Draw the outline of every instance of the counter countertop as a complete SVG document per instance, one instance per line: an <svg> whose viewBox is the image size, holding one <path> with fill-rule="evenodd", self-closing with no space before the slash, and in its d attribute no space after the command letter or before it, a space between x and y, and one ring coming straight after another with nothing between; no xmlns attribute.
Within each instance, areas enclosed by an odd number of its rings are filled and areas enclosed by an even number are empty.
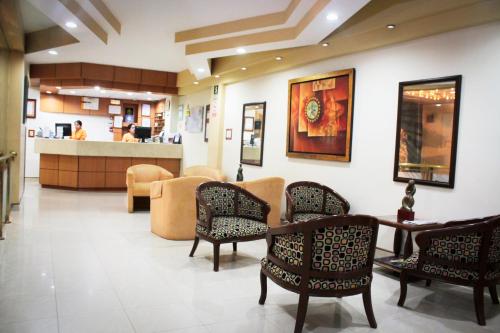
<svg viewBox="0 0 500 333"><path fill-rule="evenodd" d="M182 158L183 152L182 145L176 144L142 143L130 143L102 141L83 141L35 138L35 152L42 154L75 155L73 156L98 156L121 157L165 158Z"/></svg>

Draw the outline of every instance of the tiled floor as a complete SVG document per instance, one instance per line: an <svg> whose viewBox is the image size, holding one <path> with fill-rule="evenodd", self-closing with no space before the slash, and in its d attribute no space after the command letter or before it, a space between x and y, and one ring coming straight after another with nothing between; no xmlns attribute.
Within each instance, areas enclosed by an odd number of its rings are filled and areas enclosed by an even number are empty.
<svg viewBox="0 0 500 333"><path fill-rule="evenodd" d="M6 226L6 240L0 242L0 332L239 332L293 332L298 296L280 288L270 282L266 306L258 305L259 292L259 259L265 255L265 241L240 243L237 256L233 255L231 245L222 246L221 268L218 273L212 272L212 247L205 242L201 242L194 259L188 257L192 241L168 241L155 236L149 232L149 214L145 212L127 214L125 193L81 192L41 189L36 182L28 181L23 203L13 214L14 223ZM485 300L487 325L484 329L476 324L471 290L437 283L426 289L422 283L410 285L405 309L395 306L399 295L399 281L393 277L376 271L372 289L372 295L379 332L500 332L500 306L492 305L488 294ZM311 299L303 332L376 332L368 327L360 295L341 299Z"/></svg>

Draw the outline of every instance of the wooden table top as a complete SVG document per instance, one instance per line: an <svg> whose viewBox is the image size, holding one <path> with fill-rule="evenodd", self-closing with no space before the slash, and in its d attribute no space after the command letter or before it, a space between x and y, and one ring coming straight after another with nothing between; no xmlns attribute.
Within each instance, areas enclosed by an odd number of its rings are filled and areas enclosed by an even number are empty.
<svg viewBox="0 0 500 333"><path fill-rule="evenodd" d="M427 230L438 229L445 227L443 223L428 224L423 225L409 224L401 223L397 221L397 215L387 215L385 216L376 216L380 224L395 228L396 228L412 232Z"/></svg>

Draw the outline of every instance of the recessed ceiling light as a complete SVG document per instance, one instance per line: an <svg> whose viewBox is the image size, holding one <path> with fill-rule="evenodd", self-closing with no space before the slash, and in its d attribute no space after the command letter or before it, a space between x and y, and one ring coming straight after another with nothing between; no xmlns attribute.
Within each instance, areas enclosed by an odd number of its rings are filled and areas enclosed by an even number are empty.
<svg viewBox="0 0 500 333"><path fill-rule="evenodd" d="M134 94L131 92L127 92L127 96L128 95L130 96Z"/></svg>
<svg viewBox="0 0 500 333"><path fill-rule="evenodd" d="M75 94L76 92L73 90L70 91L71 94Z"/></svg>
<svg viewBox="0 0 500 333"><path fill-rule="evenodd" d="M386 28L391 30L396 28L396 25L394 24L388 24L386 27Z"/></svg>
<svg viewBox="0 0 500 333"><path fill-rule="evenodd" d="M245 71L246 69L247 71L247 67L241 67L241 70Z"/></svg>
<svg viewBox="0 0 500 333"><path fill-rule="evenodd" d="M196 85L198 85L200 83L197 81L192 82Z"/></svg>
<svg viewBox="0 0 500 333"><path fill-rule="evenodd" d="M440 103L436 104L435 103L436 107L441 107L442 104L438 104Z"/></svg>
<svg viewBox="0 0 500 333"><path fill-rule="evenodd" d="M334 21L338 19L338 15L335 13L329 13L327 16L327 20L332 21Z"/></svg>
<svg viewBox="0 0 500 333"><path fill-rule="evenodd" d="M216 75L213 77L217 78L220 78L220 75Z"/></svg>
<svg viewBox="0 0 500 333"><path fill-rule="evenodd" d="M327 42L325 42L321 44L324 48L325 47L329 46L329 43Z"/></svg>
<svg viewBox="0 0 500 333"><path fill-rule="evenodd" d="M275 59L275 60L280 61L284 58L280 56L276 56Z"/></svg>
<svg viewBox="0 0 500 333"><path fill-rule="evenodd" d="M151 101L152 99L153 98L149 97L146 99Z"/></svg>
<svg viewBox="0 0 500 333"><path fill-rule="evenodd" d="M96 85L95 87L94 85L94 90L98 90L96 91L100 90L100 86Z"/></svg>
<svg viewBox="0 0 500 333"><path fill-rule="evenodd" d="M150 91L145 92L149 95L151 95L153 93Z"/></svg>
<svg viewBox="0 0 500 333"><path fill-rule="evenodd" d="M52 92L48 90L46 92L47 94L51 94Z"/></svg>
<svg viewBox="0 0 500 333"><path fill-rule="evenodd" d="M201 73L205 72L205 69L203 68L198 68L197 71Z"/></svg>
<svg viewBox="0 0 500 333"><path fill-rule="evenodd" d="M106 90L100 90L101 93L106 93Z"/></svg>
<svg viewBox="0 0 500 333"><path fill-rule="evenodd" d="M240 47L241 48L237 48L236 51L238 54L242 54L246 53L246 50L245 49Z"/></svg>
<svg viewBox="0 0 500 333"><path fill-rule="evenodd" d="M58 55L58 52L55 50L50 50L47 52L51 55Z"/></svg>
<svg viewBox="0 0 500 333"><path fill-rule="evenodd" d="M60 86L56 86L56 89L60 90L62 87Z"/></svg>
<svg viewBox="0 0 500 333"><path fill-rule="evenodd" d="M77 27L77 24L71 21L69 21L65 23L65 26L69 28L73 29Z"/></svg>

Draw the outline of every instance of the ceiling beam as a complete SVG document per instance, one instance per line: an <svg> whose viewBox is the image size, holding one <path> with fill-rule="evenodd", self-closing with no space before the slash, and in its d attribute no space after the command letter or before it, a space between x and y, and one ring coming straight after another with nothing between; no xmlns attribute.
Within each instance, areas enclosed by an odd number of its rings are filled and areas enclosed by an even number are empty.
<svg viewBox="0 0 500 333"><path fill-rule="evenodd" d="M25 34L26 53L31 53L58 47L72 44L79 43L78 39L77 39L60 27L58 26L54 26L45 29Z"/></svg>
<svg viewBox="0 0 500 333"><path fill-rule="evenodd" d="M121 24L117 18L114 15L106 4L101 0L89 0L92 4L97 10L106 20L113 28L118 34L121 34Z"/></svg>
<svg viewBox="0 0 500 333"><path fill-rule="evenodd" d="M302 0L291 0L287 8L283 11L236 20L197 28L178 32L175 33L175 42L181 42L232 33L248 30L268 27L285 24Z"/></svg>
<svg viewBox="0 0 500 333"><path fill-rule="evenodd" d="M24 52L24 34L22 20L19 6L18 1L14 0L0 0L0 25L1 33L3 32L3 38L8 49L18 51Z"/></svg>
<svg viewBox="0 0 500 333"><path fill-rule="evenodd" d="M62 4L86 26L93 33L102 41L107 45L107 40L108 36L106 31L92 18L88 12L84 10L76 0L57 0Z"/></svg>

